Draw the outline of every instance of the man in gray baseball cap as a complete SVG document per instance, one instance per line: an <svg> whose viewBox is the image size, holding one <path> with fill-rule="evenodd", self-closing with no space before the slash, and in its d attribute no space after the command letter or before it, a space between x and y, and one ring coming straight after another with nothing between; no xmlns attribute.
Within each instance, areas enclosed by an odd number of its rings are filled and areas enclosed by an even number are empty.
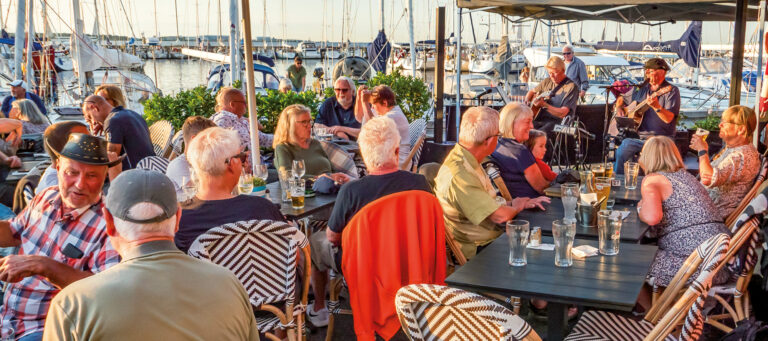
<svg viewBox="0 0 768 341"><path fill-rule="evenodd" d="M209 340L259 340L257 327L247 293L233 273L223 267L187 256L176 248L173 239L181 215L173 182L162 173L140 169L134 169L121 173L111 184L104 209L107 231L112 244L122 257L121 262L109 271L95 275L69 285L55 297L48 312L43 340L134 339L178 339L181 335Z"/></svg>

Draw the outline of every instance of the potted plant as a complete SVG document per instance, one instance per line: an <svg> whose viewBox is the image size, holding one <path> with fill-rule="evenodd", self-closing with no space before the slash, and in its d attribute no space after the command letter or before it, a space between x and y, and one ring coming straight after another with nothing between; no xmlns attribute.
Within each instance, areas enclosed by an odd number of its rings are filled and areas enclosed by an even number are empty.
<svg viewBox="0 0 768 341"><path fill-rule="evenodd" d="M709 136L705 139L709 147L708 149L709 155L713 155L719 151L722 148L723 144L722 140L719 135L719 125L721 120L720 116L709 114L705 119L694 122L694 128L699 129L703 129L709 131ZM691 134L691 135L695 134L695 129Z"/></svg>
<svg viewBox="0 0 768 341"><path fill-rule="evenodd" d="M256 195L262 197L266 197L266 181L260 178L256 177L254 177L252 181L253 183L253 188L252 192Z"/></svg>

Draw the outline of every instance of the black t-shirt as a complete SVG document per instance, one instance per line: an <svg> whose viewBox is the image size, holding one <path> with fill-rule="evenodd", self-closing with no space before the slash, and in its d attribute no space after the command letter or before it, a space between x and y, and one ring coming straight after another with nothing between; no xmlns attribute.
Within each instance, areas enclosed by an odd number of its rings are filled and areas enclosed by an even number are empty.
<svg viewBox="0 0 768 341"><path fill-rule="evenodd" d="M341 233L346 225L360 209L369 203L387 195L410 190L420 190L432 193L426 179L423 175L411 173L406 171L399 170L395 172L381 175L369 175L358 180L350 182L341 187L334 207L328 222L328 226L333 232Z"/></svg>
<svg viewBox="0 0 768 341"><path fill-rule="evenodd" d="M285 221L284 217L279 210L277 206L267 199L248 195L240 195L233 198L220 200L211 200L205 201L195 198L182 203L182 215L179 225L179 229L175 236L175 243L180 250L186 253L196 238L210 229L228 223L252 220L266 220Z"/></svg>
<svg viewBox="0 0 768 341"><path fill-rule="evenodd" d="M123 171L135 168L138 162L147 156L153 156L155 155L146 121L137 113L119 106L114 108L105 121L104 126L105 135L108 142L122 145L121 155L126 154L127 156L122 163Z"/></svg>

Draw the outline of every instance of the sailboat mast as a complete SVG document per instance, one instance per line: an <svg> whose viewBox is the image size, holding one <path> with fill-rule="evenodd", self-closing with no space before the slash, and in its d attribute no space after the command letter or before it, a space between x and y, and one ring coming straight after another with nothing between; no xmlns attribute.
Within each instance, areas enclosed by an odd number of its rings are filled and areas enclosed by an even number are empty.
<svg viewBox="0 0 768 341"><path fill-rule="evenodd" d="M96 41L99 46L101 43L101 36L99 28L99 14L97 0L94 0L94 8L95 12L94 21L94 29L93 34L96 35Z"/></svg>
<svg viewBox="0 0 768 341"><path fill-rule="evenodd" d="M409 32L410 48L411 52L410 55L412 70L412 77L416 78L416 52L414 36L414 30L413 7L413 0L408 0L409 27Z"/></svg>
<svg viewBox="0 0 768 341"><path fill-rule="evenodd" d="M24 34L25 30L24 26L26 18L25 12L26 12L26 0L18 0L17 7L17 21L15 37L14 64L14 79L22 79L23 75L22 70L24 38Z"/></svg>
<svg viewBox="0 0 768 341"><path fill-rule="evenodd" d="M241 79L240 63L239 36L238 38L239 28L239 23L238 0L230 0L229 4L230 24L229 49L230 53L230 79L232 84Z"/></svg>
<svg viewBox="0 0 768 341"><path fill-rule="evenodd" d="M33 63L33 58L32 54L34 45L34 37L33 14L33 6L34 0L28 1L27 18L27 38L26 61L26 81L30 88L33 88L36 83L34 70Z"/></svg>
<svg viewBox="0 0 768 341"><path fill-rule="evenodd" d="M79 41L83 31L83 22L80 16L80 6L79 0L72 0L73 8L73 15L75 30L73 39L71 41L70 49L72 50L75 60L79 88L81 97L85 95L86 83L86 77L85 72L82 71L82 57L80 51L80 45Z"/></svg>
<svg viewBox="0 0 768 341"><path fill-rule="evenodd" d="M180 40L179 26L178 21L178 11L177 0L174 0L174 10L176 22L176 28L177 40Z"/></svg>

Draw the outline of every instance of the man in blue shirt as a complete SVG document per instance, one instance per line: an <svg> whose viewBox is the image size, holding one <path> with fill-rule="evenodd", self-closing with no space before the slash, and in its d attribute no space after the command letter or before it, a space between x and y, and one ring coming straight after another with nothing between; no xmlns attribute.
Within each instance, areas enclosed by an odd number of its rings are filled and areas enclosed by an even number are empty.
<svg viewBox="0 0 768 341"><path fill-rule="evenodd" d="M562 50L563 58L566 65L566 76L574 82L579 90L579 97L584 98L586 91L589 87L589 82L585 64L581 59L575 57L575 53L572 45L565 45Z"/></svg>
<svg viewBox="0 0 768 341"><path fill-rule="evenodd" d="M354 83L350 78L342 76L335 81L334 87L335 97L328 98L319 108L319 113L315 120L315 128L327 128L329 133L333 134L337 137L347 139L356 138L360 132L361 124L355 117L354 112L355 97L356 89Z"/></svg>
<svg viewBox="0 0 768 341"><path fill-rule="evenodd" d="M662 58L651 58L645 64L645 81L642 86L634 90L631 100L639 104L647 99L649 101L647 109L643 112L642 122L636 130L640 138L624 138L616 151L616 162L614 168L614 174L624 174L624 161L634 161L648 138L659 135L674 138L681 102L680 94L678 88L668 83L665 79L666 74L670 69L667 63ZM616 115L625 116L622 112L625 108L623 97L619 96L615 105L615 110L620 110Z"/></svg>
<svg viewBox="0 0 768 341"><path fill-rule="evenodd" d="M0 110L6 118L7 118L11 109L11 104L17 99L28 99L33 101L37 106L42 113L42 114L47 116L47 111L43 102L41 98L35 94L30 92L26 91L27 85L24 81L18 79L10 83L11 89L11 95L4 98Z"/></svg>

